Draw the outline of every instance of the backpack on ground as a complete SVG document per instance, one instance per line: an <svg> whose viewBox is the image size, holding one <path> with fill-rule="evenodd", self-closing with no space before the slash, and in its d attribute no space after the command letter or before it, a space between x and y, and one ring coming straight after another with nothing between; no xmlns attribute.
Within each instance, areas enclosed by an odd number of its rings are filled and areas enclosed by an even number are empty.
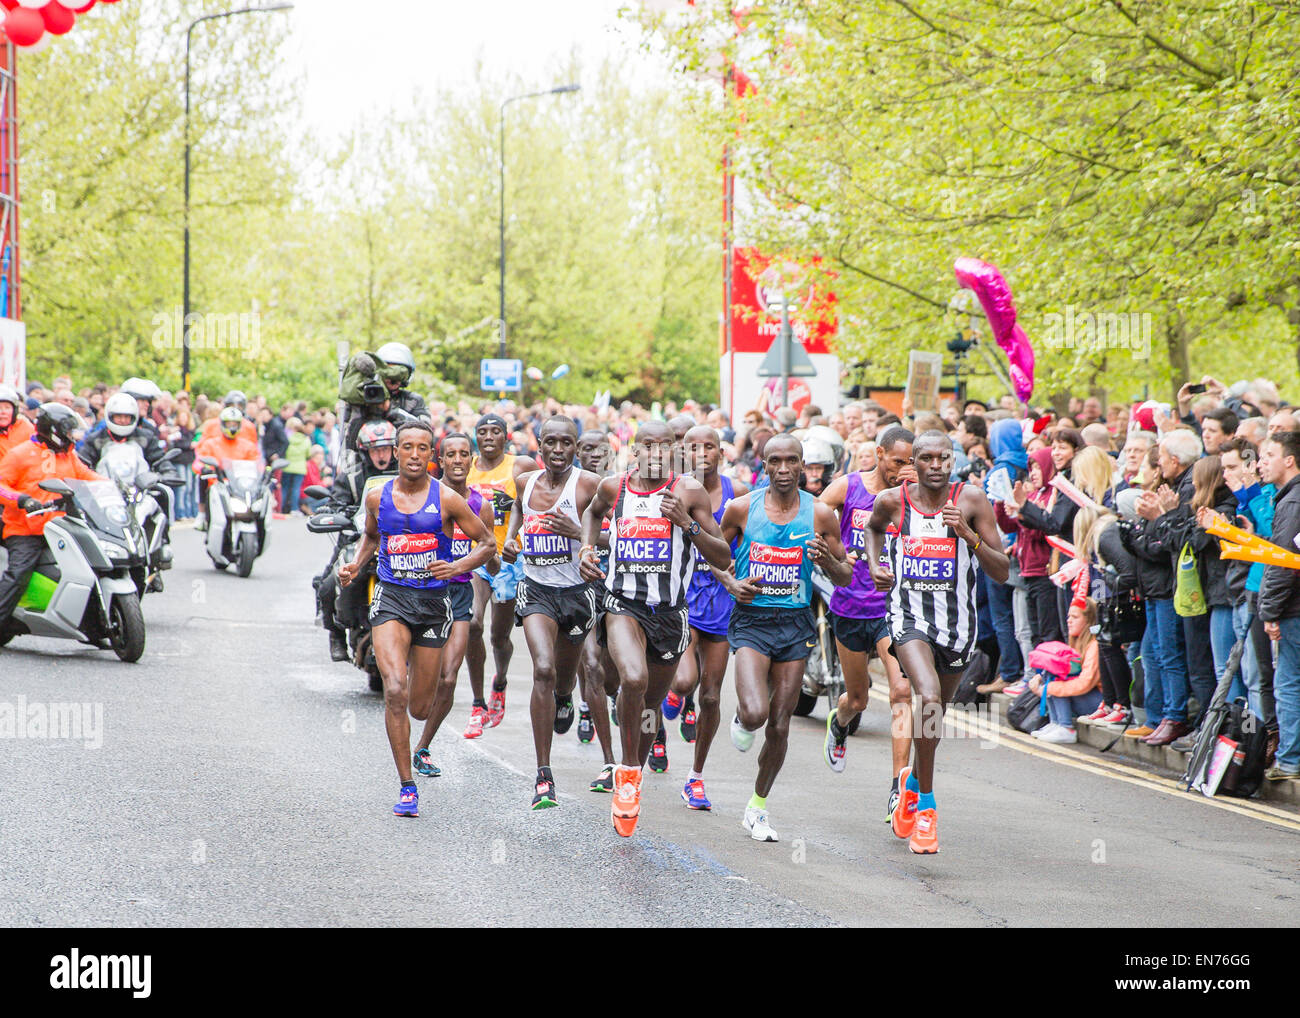
<svg viewBox="0 0 1300 1018"><path fill-rule="evenodd" d="M976 687L987 682L991 671L991 663L987 652L977 648L963 673L951 700L951 705L966 706L987 702L988 695L979 693Z"/></svg>

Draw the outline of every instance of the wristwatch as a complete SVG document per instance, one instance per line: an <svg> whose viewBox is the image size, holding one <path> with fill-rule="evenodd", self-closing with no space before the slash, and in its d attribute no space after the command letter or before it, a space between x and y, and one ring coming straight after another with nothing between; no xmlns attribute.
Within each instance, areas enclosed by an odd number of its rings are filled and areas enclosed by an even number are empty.
<svg viewBox="0 0 1300 1018"><path fill-rule="evenodd" d="M698 535L702 529L698 521L692 519L691 524L687 531L689 535L693 537Z"/></svg>

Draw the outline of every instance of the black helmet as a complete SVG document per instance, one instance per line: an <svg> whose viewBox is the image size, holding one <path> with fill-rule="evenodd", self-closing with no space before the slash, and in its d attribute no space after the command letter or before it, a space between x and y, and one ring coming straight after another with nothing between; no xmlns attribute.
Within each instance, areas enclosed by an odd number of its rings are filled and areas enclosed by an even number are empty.
<svg viewBox="0 0 1300 1018"><path fill-rule="evenodd" d="M35 431L41 441L56 452L61 452L71 448L75 440L75 433L84 428L84 422L69 408L59 403L49 402L40 405L35 424Z"/></svg>
<svg viewBox="0 0 1300 1018"><path fill-rule="evenodd" d="M247 406L247 399L244 393L238 390L232 390L222 399L222 407L233 406L238 407L241 411L245 411Z"/></svg>

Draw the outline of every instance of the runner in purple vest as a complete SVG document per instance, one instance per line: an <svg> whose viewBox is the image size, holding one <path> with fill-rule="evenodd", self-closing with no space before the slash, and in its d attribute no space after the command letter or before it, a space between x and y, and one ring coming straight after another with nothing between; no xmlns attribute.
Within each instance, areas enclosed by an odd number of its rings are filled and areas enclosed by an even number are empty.
<svg viewBox="0 0 1300 1018"><path fill-rule="evenodd" d="M466 654L473 611L474 593L470 580L472 573L468 571L452 578L448 585L452 614L451 632L442 654L440 679L431 713L426 720L413 760L415 771L426 776L439 776L441 771L431 760L429 745L452 707L459 671ZM478 515L490 532L493 526L493 506L476 490L468 487L467 478L474 461L474 450L469 436L462 434L450 434L443 438L440 447L441 480L443 484L465 499L471 511ZM454 523L450 553L453 560L461 560L470 554L474 542ZM494 554L483 568L494 576L501 567L500 557Z"/></svg>
<svg viewBox="0 0 1300 1018"><path fill-rule="evenodd" d="M870 683L867 667L873 653L885 664L891 708L891 744L895 776L906 766L910 752L912 690L896 659L888 651L891 641L887 619L887 593L876 590L865 555L865 533L877 493L916 478L911 463L914 435L900 426L891 428L878 440L876 470L869 472L855 472L835 480L819 498L839 514L843 544L856 559L851 586L836 589L829 606L845 683L845 693L839 698L838 709L829 716L823 754L830 768L837 773L845 769L848 729L856 715L866 707ZM896 781L890 792L886 818L888 822L899 793Z"/></svg>

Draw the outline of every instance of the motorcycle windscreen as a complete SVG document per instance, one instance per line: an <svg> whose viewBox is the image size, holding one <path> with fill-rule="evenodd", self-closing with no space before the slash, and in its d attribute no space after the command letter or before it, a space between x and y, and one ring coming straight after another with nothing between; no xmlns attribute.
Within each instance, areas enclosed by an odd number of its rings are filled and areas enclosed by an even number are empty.
<svg viewBox="0 0 1300 1018"><path fill-rule="evenodd" d="M116 482L107 480L93 481L68 480L68 485L72 490L79 506L85 514L93 527L106 533L120 536L128 523L128 511Z"/></svg>
<svg viewBox="0 0 1300 1018"><path fill-rule="evenodd" d="M231 493L247 500L254 496L261 479L263 467L259 460L225 460L221 466L226 476L228 487Z"/></svg>

